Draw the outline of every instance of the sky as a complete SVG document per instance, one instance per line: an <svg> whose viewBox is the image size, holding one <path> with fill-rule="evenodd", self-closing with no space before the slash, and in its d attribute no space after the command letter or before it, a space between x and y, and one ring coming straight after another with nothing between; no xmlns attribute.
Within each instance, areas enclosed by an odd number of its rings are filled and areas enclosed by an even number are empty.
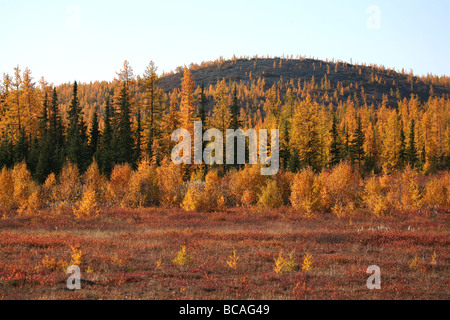
<svg viewBox="0 0 450 320"><path fill-rule="evenodd" d="M450 75L450 0L317 0L313 1L293 0L228 0L224 1L206 0L122 1L86 0L0 0L0 74L7 73L13 74L13 68L18 65L23 69L28 67L36 81L43 75L48 82L56 84L77 81L85 82L106 80L111 81L122 67L124 60L128 60L133 68L135 75L142 74L151 59L158 67L159 73L172 71L177 67L216 59L220 57L229 58L233 56L276 56L289 55L341 60L349 62L383 65L390 68L410 70L419 75Z"/></svg>

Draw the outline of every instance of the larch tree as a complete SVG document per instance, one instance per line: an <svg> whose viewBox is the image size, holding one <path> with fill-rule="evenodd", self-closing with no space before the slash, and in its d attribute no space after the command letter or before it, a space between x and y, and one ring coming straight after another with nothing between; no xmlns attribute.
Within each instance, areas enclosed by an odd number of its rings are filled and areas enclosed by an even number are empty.
<svg viewBox="0 0 450 320"><path fill-rule="evenodd" d="M195 84L191 73L187 67L185 67L181 85L181 89L180 96L181 94L180 111L180 124L181 128L188 130L192 138L194 135L194 122L196 118L195 114L194 95Z"/></svg>
<svg viewBox="0 0 450 320"><path fill-rule="evenodd" d="M145 71L142 82L142 89L143 109L145 113L147 125L146 144L147 155L152 158L154 154L154 150L152 150L155 139L159 139L160 135L161 119L164 111L163 104L161 100L162 96L162 90L158 88L159 78L157 74L157 68L152 60Z"/></svg>
<svg viewBox="0 0 450 320"><path fill-rule="evenodd" d="M295 109L294 115L292 119L292 128L290 141L292 149L298 152L298 157L301 167L312 167L315 171L320 169L319 139L317 129L318 118L317 117L317 106L312 101L311 97L308 95L306 99L299 104Z"/></svg>

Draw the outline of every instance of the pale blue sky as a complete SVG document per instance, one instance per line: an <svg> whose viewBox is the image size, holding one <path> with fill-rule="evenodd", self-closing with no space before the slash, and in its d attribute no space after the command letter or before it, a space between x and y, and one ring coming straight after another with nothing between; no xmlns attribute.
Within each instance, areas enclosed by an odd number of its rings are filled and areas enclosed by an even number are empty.
<svg viewBox="0 0 450 320"><path fill-rule="evenodd" d="M168 0L163 1L49 0L0 0L0 73L10 72L17 63L23 68L30 67L36 80L42 76L55 84L72 81L112 80L125 59L129 60L136 74L142 74L149 61L154 60L160 72L173 70L178 66L196 62L214 60L219 57L231 58L234 54L252 56L256 54L278 56L285 54L313 56L324 60L333 58L347 61L373 63L408 70L413 69L416 74L431 73L441 75L450 75L450 0L322 0L310 1L294 0L264 1L260 0L194 1ZM369 28L367 23L371 15L366 11L372 4L380 8L380 29Z"/></svg>

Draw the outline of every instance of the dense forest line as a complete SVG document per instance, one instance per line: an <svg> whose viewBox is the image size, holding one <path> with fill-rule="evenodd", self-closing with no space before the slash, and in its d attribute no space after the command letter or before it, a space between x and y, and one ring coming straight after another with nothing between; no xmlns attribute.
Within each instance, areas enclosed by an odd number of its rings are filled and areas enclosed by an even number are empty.
<svg viewBox="0 0 450 320"><path fill-rule="evenodd" d="M316 81L313 73L311 79L269 81L267 77L254 78L250 75L248 81L233 81L230 77L216 80L215 84L207 77L198 85L194 80L193 74L200 72L208 75L208 68L213 68L218 75L235 65L242 69L242 60L219 61L201 66L184 67L180 86L171 89L167 84L176 73L159 76L155 64L151 62L143 75L135 76L129 63L125 62L113 83L67 84L54 87L42 79L36 85L28 68L22 72L17 66L12 77L5 73L0 93L0 166L11 168L16 164L25 161L35 180L43 183L50 173L58 175L66 161L76 164L83 173L95 158L102 173L109 175L115 164L129 163L135 169L143 156L148 156L154 166L159 166L165 158L169 158L174 144L170 138L172 132L180 127L193 131L193 121L202 120L205 128L217 128L224 133L226 129L251 128L280 129L281 165L284 170L296 172L309 166L318 172L347 160L363 174L383 172L390 173L411 166L426 174L450 167L449 89L447 78L431 77L424 79L400 74L382 67L372 67L285 58L244 60L253 64L273 62L273 69L291 68L289 64L307 62L315 70L324 71L324 77ZM373 71L366 83L372 83L375 87L361 85L369 69ZM402 95L409 78L411 91L408 97ZM333 81L333 73L349 80ZM186 168L186 175L198 168ZM227 172L224 166L220 173ZM332 64L336 70L329 70ZM391 84L386 78L391 76Z"/></svg>

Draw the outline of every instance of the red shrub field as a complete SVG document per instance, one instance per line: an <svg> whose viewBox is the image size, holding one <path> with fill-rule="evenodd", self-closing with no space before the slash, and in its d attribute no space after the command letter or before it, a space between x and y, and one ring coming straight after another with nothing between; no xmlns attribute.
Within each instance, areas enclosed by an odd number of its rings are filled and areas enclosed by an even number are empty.
<svg viewBox="0 0 450 320"><path fill-rule="evenodd" d="M308 218L291 208L286 207L268 210L257 208L253 210L234 209L207 213L187 212L181 209L102 209L97 219L78 219L69 207L61 207L58 212L47 209L35 215L4 214L0 224L0 299L290 299L450 299L448 264L450 257L448 207L432 210L424 209L381 218L360 214L342 218L328 214ZM65 269L72 263L81 267L82 289L73 291L67 290ZM369 290L365 284L369 276L366 271L371 264L381 267L381 290Z"/></svg>

